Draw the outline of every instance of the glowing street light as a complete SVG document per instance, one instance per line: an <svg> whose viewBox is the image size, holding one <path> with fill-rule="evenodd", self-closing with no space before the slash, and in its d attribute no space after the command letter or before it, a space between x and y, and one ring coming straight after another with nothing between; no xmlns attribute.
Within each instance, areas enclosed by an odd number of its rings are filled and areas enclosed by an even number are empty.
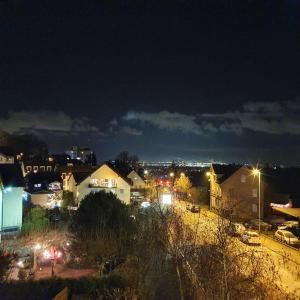
<svg viewBox="0 0 300 300"><path fill-rule="evenodd" d="M148 170L144 170L144 174L147 175L148 175L149 171L148 173Z"/></svg>
<svg viewBox="0 0 300 300"><path fill-rule="evenodd" d="M41 249L41 245L40 244L36 244L34 248L36 250L40 250Z"/></svg>
<svg viewBox="0 0 300 300"><path fill-rule="evenodd" d="M186 173L182 172L181 171L180 176L185 176L185 174Z"/></svg>
<svg viewBox="0 0 300 300"><path fill-rule="evenodd" d="M260 192L261 188L261 173L259 169L256 168L252 170L252 172L254 176L258 176L258 216L259 222L258 226L259 232L260 234L261 212L261 190Z"/></svg>
<svg viewBox="0 0 300 300"><path fill-rule="evenodd" d="M174 177L174 172L172 172L168 175L170 175L170 177Z"/></svg>
<svg viewBox="0 0 300 300"><path fill-rule="evenodd" d="M206 174L207 177L210 177L211 173L210 171L207 171Z"/></svg>

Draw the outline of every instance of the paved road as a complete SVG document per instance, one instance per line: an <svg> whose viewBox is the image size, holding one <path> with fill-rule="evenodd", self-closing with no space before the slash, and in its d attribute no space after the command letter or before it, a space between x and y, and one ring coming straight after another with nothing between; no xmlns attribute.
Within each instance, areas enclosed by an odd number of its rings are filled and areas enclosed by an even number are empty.
<svg viewBox="0 0 300 300"><path fill-rule="evenodd" d="M249 247L257 250L257 253L263 253L268 255L274 263L278 271L281 280L278 282L288 294L294 294L295 296L300 298L300 252L284 245L274 240L267 237L261 237L261 245L253 247L244 244L234 237L233 243L237 243L237 247L242 248L249 249ZM204 230L206 232L213 231L217 229L218 216L214 213L206 209L202 209L200 214L198 213L192 213L186 210L186 206L184 202L176 202L176 210L183 218L184 223L197 232ZM206 238L209 240L211 236L206 234Z"/></svg>

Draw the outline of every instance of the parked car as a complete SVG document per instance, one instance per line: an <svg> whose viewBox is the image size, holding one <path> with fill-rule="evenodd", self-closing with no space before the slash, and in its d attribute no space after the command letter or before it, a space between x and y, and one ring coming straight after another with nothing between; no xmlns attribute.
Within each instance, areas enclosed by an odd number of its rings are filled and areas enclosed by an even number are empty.
<svg viewBox="0 0 300 300"><path fill-rule="evenodd" d="M281 241L282 242L284 242L290 245L299 247L300 246L300 242L298 238L291 232L286 230L277 230L275 233L275 237Z"/></svg>
<svg viewBox="0 0 300 300"><path fill-rule="evenodd" d="M254 231L246 230L240 236L240 240L244 243L250 245L260 245L260 238L258 233Z"/></svg>
<svg viewBox="0 0 300 300"><path fill-rule="evenodd" d="M287 222L283 222L279 227L278 225L278 229L284 230L287 229L294 228L298 228L299 223L297 222L299 221L285 221Z"/></svg>
<svg viewBox="0 0 300 300"><path fill-rule="evenodd" d="M192 206L191 202L190 204L189 202L186 206L186 210L191 210Z"/></svg>
<svg viewBox="0 0 300 300"><path fill-rule="evenodd" d="M272 225L268 223L261 220L260 221L260 229L263 231L267 231L272 230ZM259 219L252 219L254 220L250 220L248 224L249 228L255 229L259 229Z"/></svg>
<svg viewBox="0 0 300 300"><path fill-rule="evenodd" d="M200 211L200 206L198 205L192 205L190 209L191 212L195 213L199 213Z"/></svg>
<svg viewBox="0 0 300 300"><path fill-rule="evenodd" d="M234 236L238 236L242 234L246 229L244 225L240 223L230 223L228 227L227 232L228 234Z"/></svg>

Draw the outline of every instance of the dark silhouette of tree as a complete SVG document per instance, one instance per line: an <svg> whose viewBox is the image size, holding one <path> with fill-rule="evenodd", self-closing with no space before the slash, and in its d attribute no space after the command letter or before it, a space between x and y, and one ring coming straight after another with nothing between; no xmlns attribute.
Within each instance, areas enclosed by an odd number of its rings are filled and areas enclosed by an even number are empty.
<svg viewBox="0 0 300 300"><path fill-rule="evenodd" d="M138 168L138 164L139 160L138 156L134 154L132 155L127 151L121 151L116 157L114 163L114 167L122 174L127 175L129 174L131 170L136 169Z"/></svg>
<svg viewBox="0 0 300 300"><path fill-rule="evenodd" d="M97 164L97 160L96 156L94 152L93 152L87 157L86 164L88 164L92 166L96 166Z"/></svg>
<svg viewBox="0 0 300 300"><path fill-rule="evenodd" d="M130 216L128 207L124 204L112 193L107 193L103 191L100 191L95 193L91 193L83 199L72 221L71 228L80 239L100 239L109 236L119 237L125 235L133 230L133 222Z"/></svg>

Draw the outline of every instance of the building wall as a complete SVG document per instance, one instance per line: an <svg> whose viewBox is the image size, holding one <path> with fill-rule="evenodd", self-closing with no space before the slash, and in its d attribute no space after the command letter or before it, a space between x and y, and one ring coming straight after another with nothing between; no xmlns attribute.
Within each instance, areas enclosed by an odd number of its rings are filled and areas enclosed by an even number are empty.
<svg viewBox="0 0 300 300"><path fill-rule="evenodd" d="M76 191L75 198L78 203L87 195L91 192L96 192L102 190L114 193L120 200L126 204L130 204L130 185L126 181L110 168L106 165L103 165L99 168L87 178L78 185ZM89 186L93 178L99 180L104 179L115 180L116 184L116 187L91 187Z"/></svg>
<svg viewBox="0 0 300 300"><path fill-rule="evenodd" d="M137 189L144 189L146 186L145 181L134 171L132 171L127 177L132 180L133 186L132 184L132 188Z"/></svg>
<svg viewBox="0 0 300 300"><path fill-rule="evenodd" d="M0 153L0 164L14 164L14 157L12 156L7 156Z"/></svg>
<svg viewBox="0 0 300 300"><path fill-rule="evenodd" d="M2 214L3 216L3 229L11 227L18 227L20 230L22 226L22 222L23 202L22 204L23 188L21 187L12 187L11 191L4 192L4 191L0 192L1 196L1 208L2 210L2 200L3 202L3 215L1 210L0 218L0 227L2 224Z"/></svg>
<svg viewBox="0 0 300 300"><path fill-rule="evenodd" d="M259 196L258 194L259 188L258 176L253 176L252 171L246 167L243 166L223 182L220 184L218 184L214 181L211 182L211 193L215 193L218 197L217 201L211 194L212 203L212 207L215 208L224 209L231 212L238 217L244 219L249 219L258 218ZM264 205L264 200L263 183L261 180L261 217L263 217Z"/></svg>
<svg viewBox="0 0 300 300"><path fill-rule="evenodd" d="M30 200L32 204L46 208L48 208L48 194L46 193L42 193L38 194L39 193L35 194L30 194Z"/></svg>

